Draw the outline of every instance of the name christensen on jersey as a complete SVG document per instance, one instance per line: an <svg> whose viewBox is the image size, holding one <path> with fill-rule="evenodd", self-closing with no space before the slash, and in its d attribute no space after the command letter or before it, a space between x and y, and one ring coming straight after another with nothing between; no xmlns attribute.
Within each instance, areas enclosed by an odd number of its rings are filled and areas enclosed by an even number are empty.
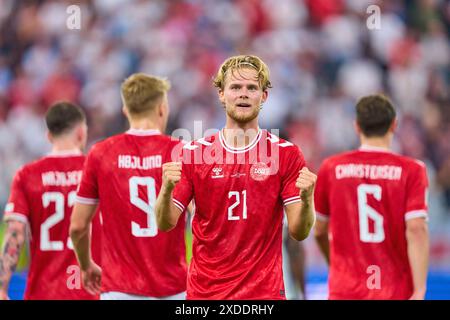
<svg viewBox="0 0 450 320"><path fill-rule="evenodd" d="M118 168L125 169L136 169L147 170L155 168L160 168L162 165L162 159L161 155L157 155L145 157L142 158L138 156L126 155L118 155Z"/></svg>
<svg viewBox="0 0 450 320"><path fill-rule="evenodd" d="M363 178L375 180L377 179L396 180L400 180L402 173L402 168L398 166L388 165L379 165L357 164L351 163L349 164L343 164L337 165L335 171L337 179L350 178Z"/></svg>

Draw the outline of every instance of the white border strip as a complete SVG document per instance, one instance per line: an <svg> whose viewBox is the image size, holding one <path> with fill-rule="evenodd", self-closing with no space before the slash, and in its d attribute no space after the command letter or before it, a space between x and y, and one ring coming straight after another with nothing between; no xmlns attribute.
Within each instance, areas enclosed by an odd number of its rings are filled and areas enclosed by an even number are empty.
<svg viewBox="0 0 450 320"><path fill-rule="evenodd" d="M317 219L318 220L325 221L325 222L329 221L329 216L328 216L317 211L316 210L315 215Z"/></svg>
<svg viewBox="0 0 450 320"><path fill-rule="evenodd" d="M77 195L76 197L76 201L75 202L88 205L94 205L99 203L99 199L88 198L82 197Z"/></svg>
<svg viewBox="0 0 450 320"><path fill-rule="evenodd" d="M425 218L427 222L428 220L428 216L427 211L423 210L416 210L408 212L405 215L405 221L410 220L416 218Z"/></svg>
<svg viewBox="0 0 450 320"><path fill-rule="evenodd" d="M28 219L26 215L21 213L12 212L10 213L5 213L3 219L5 222L11 220L13 220L21 222L27 224L29 223Z"/></svg>
<svg viewBox="0 0 450 320"><path fill-rule="evenodd" d="M285 206L295 203L300 202L302 201L299 199L295 200L292 200L284 203L284 207Z"/></svg>
<svg viewBox="0 0 450 320"><path fill-rule="evenodd" d="M300 199L300 196L293 196L295 197L290 197L283 200L283 202L287 202L292 200L295 199Z"/></svg>
<svg viewBox="0 0 450 320"><path fill-rule="evenodd" d="M47 157L70 157L77 156L81 156L84 154L78 149L73 149L69 150L65 150L57 151L53 151L48 154L47 153Z"/></svg>
<svg viewBox="0 0 450 320"><path fill-rule="evenodd" d="M262 129L261 131L260 127L257 135L253 141L247 146L239 148L234 148L228 145L225 140L221 129L219 132L219 140L223 148L227 151L233 153L243 153L248 151L252 149L257 145L260 140L262 136Z"/></svg>
<svg viewBox="0 0 450 320"><path fill-rule="evenodd" d="M174 198L172 198L172 200L175 206L181 210L183 212L185 210L185 206L179 201Z"/></svg>
<svg viewBox="0 0 450 320"><path fill-rule="evenodd" d="M291 197L284 200L283 201L284 206L286 206L293 203L300 202L301 202L300 196L294 196L296 197Z"/></svg>
<svg viewBox="0 0 450 320"><path fill-rule="evenodd" d="M129 130L125 132L126 134L140 136L148 136L159 135L162 133L157 129L140 129L130 128Z"/></svg>

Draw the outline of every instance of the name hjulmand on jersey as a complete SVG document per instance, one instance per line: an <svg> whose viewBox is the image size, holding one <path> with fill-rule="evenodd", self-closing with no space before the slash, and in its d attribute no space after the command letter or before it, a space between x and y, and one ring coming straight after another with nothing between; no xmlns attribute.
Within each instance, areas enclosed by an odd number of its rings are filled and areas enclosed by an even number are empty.
<svg viewBox="0 0 450 320"><path fill-rule="evenodd" d="M42 176L42 182L44 186L70 186L77 185L81 182L82 170L76 171L63 172L55 171L50 171L42 173L41 178Z"/></svg>
<svg viewBox="0 0 450 320"><path fill-rule="evenodd" d="M161 155L157 155L145 157L142 158L138 156L124 155L118 155L118 168L127 169L136 169L147 170L155 168L160 168L162 165L162 159Z"/></svg>
<svg viewBox="0 0 450 320"><path fill-rule="evenodd" d="M363 178L377 180L377 179L396 180L401 180L402 168L398 166L386 165L379 165L357 164L349 163L351 164L345 164L337 165L335 171L336 177L337 179L350 178Z"/></svg>

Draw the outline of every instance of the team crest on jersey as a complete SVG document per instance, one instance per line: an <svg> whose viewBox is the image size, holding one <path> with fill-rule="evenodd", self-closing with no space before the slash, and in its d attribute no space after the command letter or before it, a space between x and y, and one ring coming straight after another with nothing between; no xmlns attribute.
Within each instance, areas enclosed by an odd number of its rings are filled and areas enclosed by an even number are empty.
<svg viewBox="0 0 450 320"><path fill-rule="evenodd" d="M215 167L212 169L213 173L211 177L211 178L215 179L213 178L222 178L224 177L223 172L223 168L219 167Z"/></svg>
<svg viewBox="0 0 450 320"><path fill-rule="evenodd" d="M250 175L252 178L253 179L257 181L263 181L267 179L269 177L270 173L270 169L265 163L259 162L254 164L253 164L250 169Z"/></svg>

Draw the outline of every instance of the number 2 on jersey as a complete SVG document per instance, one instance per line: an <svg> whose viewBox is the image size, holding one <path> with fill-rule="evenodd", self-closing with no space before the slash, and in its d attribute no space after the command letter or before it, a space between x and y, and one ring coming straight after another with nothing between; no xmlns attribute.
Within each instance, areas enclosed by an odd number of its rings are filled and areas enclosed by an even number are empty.
<svg viewBox="0 0 450 320"><path fill-rule="evenodd" d="M360 237L360 241L368 243L380 243L385 239L385 235L383 225L383 216L378 212L367 204L367 195L370 194L377 200L380 201L382 196L382 190L381 186L373 184L361 184L357 186L358 205L359 225ZM370 232L369 227L369 219L373 220L374 224L374 228L373 232Z"/></svg>
<svg viewBox="0 0 450 320"><path fill-rule="evenodd" d="M46 192L42 194L42 203L44 208L47 208L51 202L55 202L55 212L51 215L41 224L40 241L40 249L43 251L61 251L64 249L64 245L63 241L51 241L49 229L56 225L64 219L65 209L65 203L64 194L60 192ZM71 191L68 195L68 207L72 207L74 205L76 196L76 191ZM67 246L69 249L73 249L73 245L71 240L69 237L67 241Z"/></svg>
<svg viewBox="0 0 450 320"><path fill-rule="evenodd" d="M147 217L147 227L143 228L137 223L133 221L131 222L132 232L133 236L140 237L153 237L157 235L158 231L156 221L156 217L154 211L154 205L156 201L156 193L155 182L154 178L150 177L142 177L134 176L129 179L130 202L135 206L146 213ZM148 201L145 201L139 197L139 186L143 186L146 188L147 196Z"/></svg>

